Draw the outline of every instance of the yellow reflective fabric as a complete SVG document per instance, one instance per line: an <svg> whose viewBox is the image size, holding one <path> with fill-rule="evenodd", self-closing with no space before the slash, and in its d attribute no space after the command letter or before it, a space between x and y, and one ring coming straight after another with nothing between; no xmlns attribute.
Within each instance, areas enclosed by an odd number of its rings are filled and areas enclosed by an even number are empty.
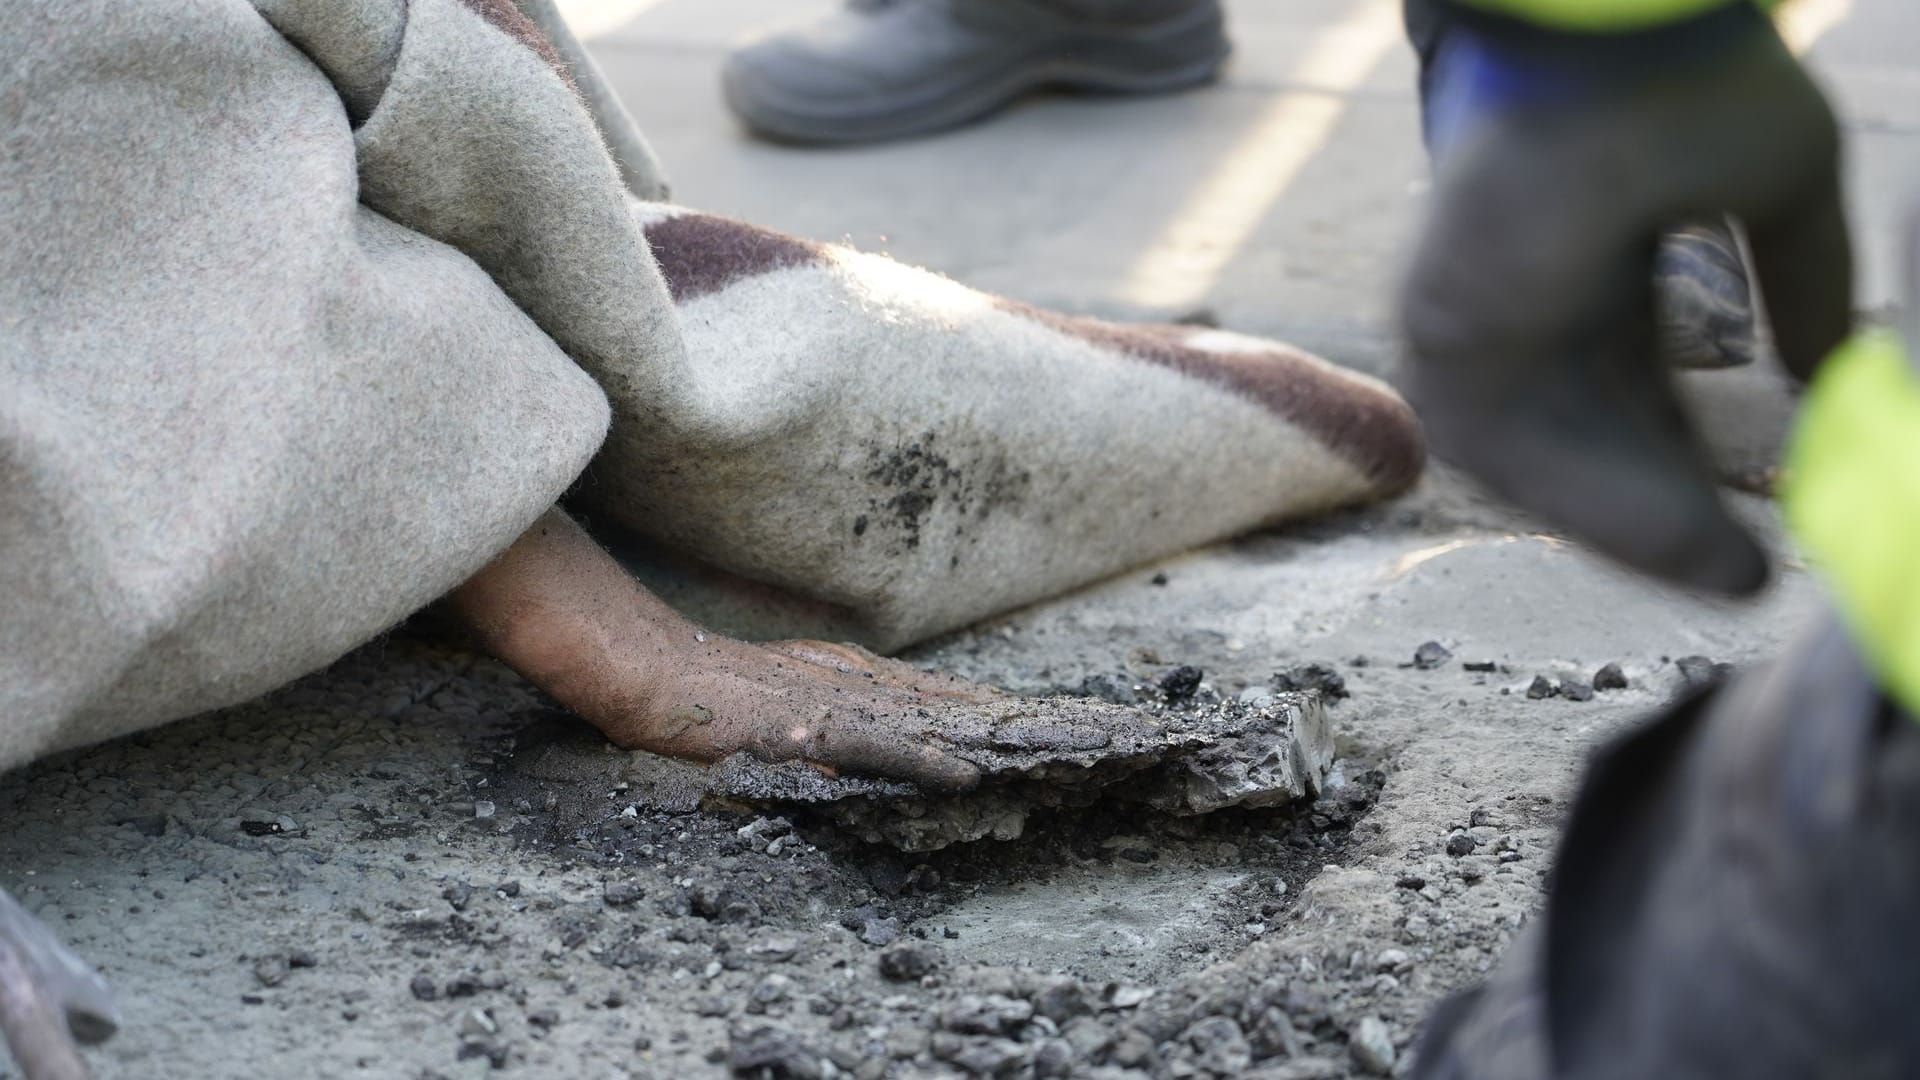
<svg viewBox="0 0 1920 1080"><path fill-rule="evenodd" d="M1465 4L1493 13L1514 17L1549 29L1583 33L1620 33L1650 29L1702 14L1735 2L1754 2L1765 10L1774 7L1778 0L1461 0Z"/></svg>
<svg viewBox="0 0 1920 1080"><path fill-rule="evenodd" d="M1920 386L1899 339L1889 331L1860 333L1830 357L1808 391L1788 454L1783 498L1789 523L1807 555L1832 586L1842 613L1884 688L1911 713L1920 714Z"/></svg>

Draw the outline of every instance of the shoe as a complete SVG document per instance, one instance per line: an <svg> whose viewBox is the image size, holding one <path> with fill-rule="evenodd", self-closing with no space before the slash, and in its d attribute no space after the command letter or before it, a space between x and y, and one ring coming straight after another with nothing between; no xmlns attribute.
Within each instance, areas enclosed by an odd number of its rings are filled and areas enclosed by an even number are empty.
<svg viewBox="0 0 1920 1080"><path fill-rule="evenodd" d="M1756 351L1756 321L1748 272L1730 224L1718 222L1684 226L1663 235L1655 260L1654 276L1657 347L1667 366L1685 369L1732 368L1753 362Z"/></svg>
<svg viewBox="0 0 1920 1080"><path fill-rule="evenodd" d="M724 65L723 84L726 102L752 132L771 139L806 144L853 144L932 133L989 115L1031 91L1045 87L1104 92L1155 93L1206 83L1216 77L1230 50L1219 0L885 0L852 0L846 8L812 23L767 36L738 48Z"/></svg>

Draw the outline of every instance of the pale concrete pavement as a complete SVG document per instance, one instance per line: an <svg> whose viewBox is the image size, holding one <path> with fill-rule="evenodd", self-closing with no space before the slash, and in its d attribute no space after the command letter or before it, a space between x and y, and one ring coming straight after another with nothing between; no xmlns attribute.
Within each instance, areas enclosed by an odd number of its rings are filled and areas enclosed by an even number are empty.
<svg viewBox="0 0 1920 1080"><path fill-rule="evenodd" d="M1401 250L1416 222L1428 168L1418 141L1413 59L1399 32L1399 0L1228 0L1237 53L1224 81L1213 88L1153 100L1056 96L1034 99L985 124L929 139L851 150L808 150L758 144L740 132L718 98L718 68L728 46L742 35L830 10L839 0L562 0L565 9L665 160L679 197L690 204L818 238L845 239L1032 302L1115 316L1177 314L1205 305L1235 328L1292 339L1363 367L1382 369L1390 353L1389 300ZM1897 219L1901 190L1920 191L1920 69L1911 48L1920 37L1920 12L1901 0L1800 0L1791 18L1841 105L1853 149L1852 183L1865 273L1863 303L1875 308L1892 297L1892 250L1879 236Z"/></svg>

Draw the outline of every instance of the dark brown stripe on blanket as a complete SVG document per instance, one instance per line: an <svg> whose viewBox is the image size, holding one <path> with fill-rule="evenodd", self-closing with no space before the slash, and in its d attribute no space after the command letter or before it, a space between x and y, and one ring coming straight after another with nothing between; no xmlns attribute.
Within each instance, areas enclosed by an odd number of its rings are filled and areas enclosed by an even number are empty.
<svg viewBox="0 0 1920 1080"><path fill-rule="evenodd" d="M571 73L560 55L538 26L515 6L511 0L460 0L463 4L483 17L490 23L532 50L560 75L570 88L578 91Z"/></svg>
<svg viewBox="0 0 1920 1080"><path fill-rule="evenodd" d="M1214 352L1186 344L1186 339L1199 331L1187 326L1115 323L1060 314L1010 300L1000 300L1002 308L1060 332L1239 392L1304 430L1351 463L1390 494L1407 489L1418 479L1425 462L1424 437L1411 408L1396 396L1329 372L1306 354L1280 347L1258 352Z"/></svg>
<svg viewBox="0 0 1920 1080"><path fill-rule="evenodd" d="M824 262L826 245L725 218L710 215L689 213L657 221L645 227L645 234L676 303L717 291L738 281L788 267Z"/></svg>

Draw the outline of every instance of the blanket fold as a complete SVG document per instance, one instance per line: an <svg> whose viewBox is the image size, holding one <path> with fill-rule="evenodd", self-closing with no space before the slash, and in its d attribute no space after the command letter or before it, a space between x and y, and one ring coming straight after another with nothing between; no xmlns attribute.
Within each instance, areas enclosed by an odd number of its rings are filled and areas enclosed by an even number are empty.
<svg viewBox="0 0 1920 1080"><path fill-rule="evenodd" d="M467 579L566 493L583 515L700 571L668 596L747 635L814 633L893 648L1168 554L1273 521L1396 492L1420 469L1420 436L1403 403L1386 387L1270 342L1193 328L1127 327L1042 312L901 264L660 203L665 181L577 44L541 33L558 19L543 0L16 0L0 56L0 424L0 767L245 699L327 665Z"/></svg>

